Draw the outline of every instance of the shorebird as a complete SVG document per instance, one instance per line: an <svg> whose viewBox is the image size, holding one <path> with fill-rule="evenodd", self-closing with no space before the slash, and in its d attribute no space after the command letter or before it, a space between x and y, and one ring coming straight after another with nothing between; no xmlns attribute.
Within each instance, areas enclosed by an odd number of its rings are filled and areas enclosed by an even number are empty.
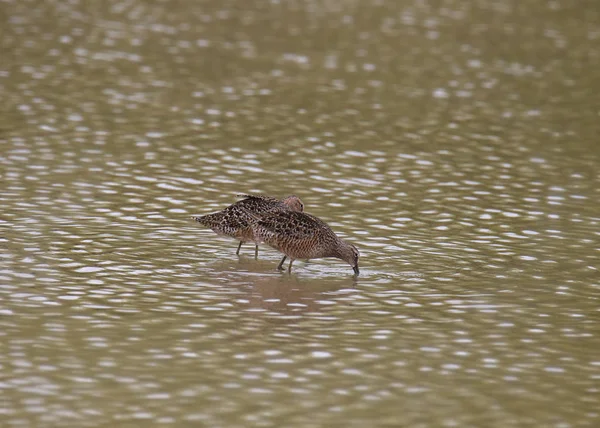
<svg viewBox="0 0 600 428"><path fill-rule="evenodd" d="M359 258L359 252L355 246L338 237L325 222L314 216L306 213L287 210L268 213L261 216L253 216L252 225L254 236L259 242L263 242L283 253L283 257L277 268L282 271L286 257L290 258L288 269L290 273L294 259L308 259L332 257L346 261L353 268L355 275L359 274L358 262Z"/></svg>
<svg viewBox="0 0 600 428"><path fill-rule="evenodd" d="M240 241L235 255L239 255L242 244L246 242L255 242L255 259L258 255L258 242L254 235L251 223L255 217L269 213L293 211L303 211L304 207L303 203L297 196L293 195L287 197L281 200L272 197L261 195L239 195L237 196L245 198L218 212L202 216L194 216L192 218L220 235L232 237Z"/></svg>

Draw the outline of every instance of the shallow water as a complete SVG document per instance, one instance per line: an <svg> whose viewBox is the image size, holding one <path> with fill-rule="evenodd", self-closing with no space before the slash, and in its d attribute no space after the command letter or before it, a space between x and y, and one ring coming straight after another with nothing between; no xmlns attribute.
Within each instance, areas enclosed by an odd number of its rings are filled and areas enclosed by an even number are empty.
<svg viewBox="0 0 600 428"><path fill-rule="evenodd" d="M598 426L600 415L599 265L598 82L600 19L594 6L511 2L318 2L133 2L6 2L2 6L8 18L2 39L4 58L0 67L0 172L2 181L0 227L0 416L3 426L183 426L238 427L409 426L563 427ZM236 193L301 196L307 211L320 217L361 250L361 276L353 279L351 267L332 259L296 262L291 275L274 270L281 255L264 245L257 260L249 243L235 256L237 243L203 229L189 217L214 211L234 202Z"/></svg>

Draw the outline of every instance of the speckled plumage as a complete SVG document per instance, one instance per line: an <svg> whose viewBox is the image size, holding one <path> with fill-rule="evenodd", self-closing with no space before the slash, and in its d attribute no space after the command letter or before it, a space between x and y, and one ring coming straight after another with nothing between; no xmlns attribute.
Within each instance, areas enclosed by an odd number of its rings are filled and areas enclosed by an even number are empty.
<svg viewBox="0 0 600 428"><path fill-rule="evenodd" d="M338 237L325 222L314 216L306 213L289 211L290 210L270 213L259 217L254 217L252 224L255 238L268 244L285 255L277 268L281 269L286 257L290 258L289 271L295 259L309 259L331 257L337 258L345 261L353 267L355 274L359 273L358 263L359 253L355 246Z"/></svg>
<svg viewBox="0 0 600 428"><path fill-rule="evenodd" d="M303 211L304 206L302 202L297 196L293 195L287 197L281 200L272 197L261 195L239 195L237 196L245 198L229 206L221 211L215 213L202 216L194 216L192 218L220 235L232 237L240 241L236 254L239 254L241 246L244 242L256 242L255 257L257 257L258 251L258 242L254 235L251 223L257 216L282 211Z"/></svg>

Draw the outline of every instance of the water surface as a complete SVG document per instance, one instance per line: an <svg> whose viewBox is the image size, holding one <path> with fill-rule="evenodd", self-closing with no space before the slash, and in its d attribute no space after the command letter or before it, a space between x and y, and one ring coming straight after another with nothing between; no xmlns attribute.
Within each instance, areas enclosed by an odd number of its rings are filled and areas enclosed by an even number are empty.
<svg viewBox="0 0 600 428"><path fill-rule="evenodd" d="M0 379L2 426L101 426L320 427L343 426L578 427L598 425L600 364L598 259L599 221L598 81L600 18L594 5L551 2L299 2L68 2L6 1L0 77L0 177L2 181L0 225ZM236 256L237 243L202 229L188 217L218 210L235 201L236 193L301 196L307 211L320 217L361 250L361 276L354 280L351 268L338 260L296 261L292 275L275 271L280 254L263 246L256 261L250 243Z"/></svg>

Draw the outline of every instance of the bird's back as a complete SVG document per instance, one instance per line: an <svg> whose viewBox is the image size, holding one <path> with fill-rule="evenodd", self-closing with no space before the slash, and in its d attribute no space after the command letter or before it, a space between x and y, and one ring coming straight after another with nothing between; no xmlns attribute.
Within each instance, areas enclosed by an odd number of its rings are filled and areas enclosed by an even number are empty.
<svg viewBox="0 0 600 428"><path fill-rule="evenodd" d="M327 224L315 216L305 213L290 211L281 211L266 215L259 219L254 221L253 227L256 238L264 242L294 259L306 259L324 257L328 255L332 246L338 239L335 234Z"/></svg>
<svg viewBox="0 0 600 428"><path fill-rule="evenodd" d="M248 211L254 214L260 214L280 210L288 210L287 206L282 202L276 198L260 195L237 195L244 198L236 202L226 209L233 207L238 207Z"/></svg>
<svg viewBox="0 0 600 428"><path fill-rule="evenodd" d="M201 224L211 229L218 234L232 237L246 241L251 241L255 240L251 224L256 216L261 216L265 214L280 211L288 211L289 209L283 202L275 198L261 195L238 195L244 198L227 207L221 211L215 213L193 218Z"/></svg>

